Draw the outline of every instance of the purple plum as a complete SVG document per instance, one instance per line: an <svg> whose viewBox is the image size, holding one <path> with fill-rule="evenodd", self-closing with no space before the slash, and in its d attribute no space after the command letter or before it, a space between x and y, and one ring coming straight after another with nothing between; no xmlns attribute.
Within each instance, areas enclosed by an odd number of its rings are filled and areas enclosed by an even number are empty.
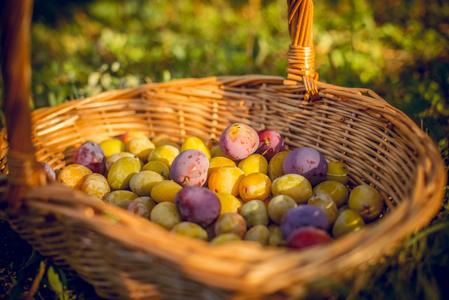
<svg viewBox="0 0 449 300"><path fill-rule="evenodd" d="M76 151L74 155L73 162L75 164L79 164L84 166L91 170L94 173L104 174L106 169L105 162L106 160L104 151L102 147L98 143L91 141L87 141L81 145Z"/></svg>
<svg viewBox="0 0 449 300"><path fill-rule="evenodd" d="M207 188L195 186L187 186L178 192L175 197L174 202L181 216L182 220L191 222L199 225L204 228L206 228L216 220L220 214L221 208L221 202L216 194Z"/></svg>
<svg viewBox="0 0 449 300"><path fill-rule="evenodd" d="M56 179L56 174L54 170L48 163L41 161L38 162L42 165L43 165L45 174L46 174L47 179L49 179L51 181L55 181Z"/></svg>
<svg viewBox="0 0 449 300"><path fill-rule="evenodd" d="M287 155L283 162L283 170L285 174L298 174L304 176L313 186L325 180L328 169L328 164L324 156L315 149L307 147L302 147L294 150Z"/></svg>
<svg viewBox="0 0 449 300"><path fill-rule="evenodd" d="M305 204L303 205L299 205L287 211L281 221L280 227L283 234L286 240L294 230L301 227L306 226L311 226L327 230L330 225L327 215L321 209L317 207L312 205Z"/></svg>

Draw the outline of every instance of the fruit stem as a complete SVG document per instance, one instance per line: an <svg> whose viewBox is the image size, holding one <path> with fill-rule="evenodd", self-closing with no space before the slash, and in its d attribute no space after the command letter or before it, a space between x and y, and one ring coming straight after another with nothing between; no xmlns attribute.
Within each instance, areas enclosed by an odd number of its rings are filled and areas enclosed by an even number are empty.
<svg viewBox="0 0 449 300"><path fill-rule="evenodd" d="M190 182L189 183L189 179L186 175L185 180L187 183L190 188L192 186Z"/></svg>
<svg viewBox="0 0 449 300"><path fill-rule="evenodd" d="M265 150L262 154L263 156L270 150L274 151L274 148L269 148Z"/></svg>

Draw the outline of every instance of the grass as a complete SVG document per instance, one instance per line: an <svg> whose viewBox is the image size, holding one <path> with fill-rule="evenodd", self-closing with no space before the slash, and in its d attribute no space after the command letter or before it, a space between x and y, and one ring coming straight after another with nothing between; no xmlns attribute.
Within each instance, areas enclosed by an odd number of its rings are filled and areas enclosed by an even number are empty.
<svg viewBox="0 0 449 300"><path fill-rule="evenodd" d="M284 0L254 0L248 1L226 0L180 0L174 5L168 1L160 0L93 1L89 0L60 1L54 0L35 0L32 33L32 81L33 103L35 107L53 106L73 99L87 97L103 91L180 78L251 74L285 75L286 53L289 42L286 20L286 5ZM419 1L371 1L367 0L337 1L315 1L314 37L317 63L320 80L343 86L356 87L369 87L393 105L403 111L429 134L438 146L447 167L449 160L449 54L446 47L449 37L449 4L439 0ZM317 282L310 287L310 294L318 298L348 299L449 299L449 287L446 283L449 272L449 202L447 189L443 208L430 224L416 233L404 239L393 255L366 271L364 285L356 291L351 285ZM12 230L6 222L0 220L0 298L13 299L98 299L91 286L58 267L35 251Z"/></svg>
<svg viewBox="0 0 449 300"><path fill-rule="evenodd" d="M0 221L1 243L0 252L0 298L11 299L92 299L98 299L92 286L79 278L71 275L66 271L53 264L48 258L42 256L36 251L14 231L10 227L8 223L4 221Z"/></svg>

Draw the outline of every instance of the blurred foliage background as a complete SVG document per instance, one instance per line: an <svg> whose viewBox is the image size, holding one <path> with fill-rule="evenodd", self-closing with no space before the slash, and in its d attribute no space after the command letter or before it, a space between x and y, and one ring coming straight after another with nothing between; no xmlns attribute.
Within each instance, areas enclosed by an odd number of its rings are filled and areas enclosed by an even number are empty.
<svg viewBox="0 0 449 300"><path fill-rule="evenodd" d="M108 90L135 86L148 82L159 82L182 78L228 75L259 74L286 76L286 54L290 43L287 22L287 5L285 0L180 0L176 1L156 0L35 0L32 28L32 102L35 107L53 106L73 99L87 97ZM315 0L314 35L317 68L320 80L342 86L370 88L394 106L402 110L433 138L448 166L449 103L449 2L441 0L395 0L385 1L363 0ZM449 269L449 226L446 195L445 208L429 227L407 241L392 260L374 270L365 290L357 296L363 298L377 298L434 299L449 294L440 274L447 274ZM64 274L59 269L56 284L58 288L65 287ZM339 289L339 294L350 295L351 291ZM43 284L52 285L47 276ZM40 261L33 253L29 259ZM65 299L70 296L57 294Z"/></svg>
<svg viewBox="0 0 449 300"><path fill-rule="evenodd" d="M71 99L87 97L106 90L135 86L147 82L159 82L180 78L251 74L286 75L286 53L290 42L286 18L286 0L179 0L175 2L160 0L72 0L68 1L48 0L35 0L32 33L32 87L35 107L60 104ZM322 81L349 87L368 87L428 129L433 138L439 142L448 135L449 91L449 3L439 0L378 1L370 0L316 0L315 4L314 25L317 70Z"/></svg>

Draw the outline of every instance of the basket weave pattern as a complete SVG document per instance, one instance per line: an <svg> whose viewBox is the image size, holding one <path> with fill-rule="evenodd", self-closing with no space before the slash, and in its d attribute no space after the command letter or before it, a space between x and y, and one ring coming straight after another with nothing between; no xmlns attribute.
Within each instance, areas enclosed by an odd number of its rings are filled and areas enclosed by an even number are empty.
<svg viewBox="0 0 449 300"><path fill-rule="evenodd" d="M31 166L24 169L24 157L15 149L8 153L9 185L26 186L23 196L8 202L21 204L17 212L12 204L6 215L13 228L37 250L57 263L70 269L94 286L99 296L112 299L148 299L164 297L168 299L201 299L282 297L301 294L304 285L321 277L339 279L349 276L387 254L403 237L428 223L441 207L445 177L442 160L432 140L405 115L368 89L340 87L317 81L311 31L313 1L288 1L291 42L288 54L288 77L253 75L174 80L166 83L153 83L130 89L107 92L87 99L71 101L55 107L32 111L30 131L34 153L24 153L38 161L46 161L57 170L72 162L75 149L87 140L99 141L118 136L131 129L144 132L149 136L168 134L180 142L190 136L205 138L217 137L230 123L243 122L259 130L267 128L277 130L283 137L288 148L312 147L320 151L327 160L341 160L349 166L350 184L370 183L380 191L385 203L385 216L375 223L328 246L297 252L267 248L249 243L238 243L214 247L207 243L172 234L145 220L116 207L98 201L58 183L32 184L38 180L24 180L28 177L42 175L42 171ZM4 150L6 142L0 142Z"/></svg>

